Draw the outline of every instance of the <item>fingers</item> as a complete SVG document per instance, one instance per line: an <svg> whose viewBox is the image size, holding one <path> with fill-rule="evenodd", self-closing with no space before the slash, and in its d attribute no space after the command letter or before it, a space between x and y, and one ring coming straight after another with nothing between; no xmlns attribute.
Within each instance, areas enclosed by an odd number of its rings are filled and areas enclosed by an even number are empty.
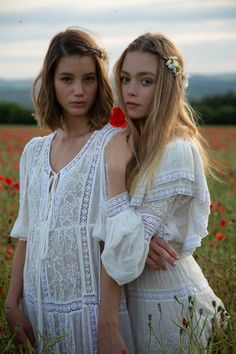
<svg viewBox="0 0 236 354"><path fill-rule="evenodd" d="M178 253L176 252L170 244L163 239L157 236L154 236L151 241L152 241L158 245L166 251L169 255L177 260L179 259Z"/></svg>
<svg viewBox="0 0 236 354"><path fill-rule="evenodd" d="M146 262L146 264L150 267L155 270L167 270L166 266L162 260L162 264L161 266L157 265L159 264L157 260L154 261L151 257L148 256ZM160 258L161 260L161 257Z"/></svg>
<svg viewBox="0 0 236 354"><path fill-rule="evenodd" d="M21 346L26 347L27 341L28 339L33 347L35 344L35 339L33 331L30 323L27 317L20 308L9 308L7 314L7 320L11 331L14 336L14 339L13 339L16 344Z"/></svg>
<svg viewBox="0 0 236 354"><path fill-rule="evenodd" d="M23 328L18 325L17 325L13 331L11 331L15 334L14 335L13 339L14 343L20 346L26 347L27 339L27 335L24 328Z"/></svg>
<svg viewBox="0 0 236 354"><path fill-rule="evenodd" d="M30 324L29 322L25 327L26 334L32 346L35 346L36 341L35 338L33 330L31 325Z"/></svg>
<svg viewBox="0 0 236 354"><path fill-rule="evenodd" d="M158 237L153 237L150 243L150 251L151 251L156 254L156 255L161 256L170 264L173 266L177 265L176 264L176 262L179 258L179 256L178 255L168 243L162 239Z"/></svg>
<svg viewBox="0 0 236 354"><path fill-rule="evenodd" d="M152 257L153 259L158 261L160 256L161 256L163 260L167 261L171 266L175 266L177 261L176 260L176 259L170 256L165 250L161 248L157 245L153 245L152 252Z"/></svg>
<svg viewBox="0 0 236 354"><path fill-rule="evenodd" d="M148 257L146 263L152 268L156 270L167 270L167 266L166 261L172 266L174 267L176 264L179 257L177 253L166 241L161 238L157 236L154 236L150 241Z"/></svg>

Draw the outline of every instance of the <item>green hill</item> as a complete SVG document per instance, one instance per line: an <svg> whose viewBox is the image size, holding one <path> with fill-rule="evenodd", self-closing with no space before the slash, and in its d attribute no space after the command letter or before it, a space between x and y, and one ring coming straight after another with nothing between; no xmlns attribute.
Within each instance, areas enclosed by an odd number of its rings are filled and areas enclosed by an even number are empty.
<svg viewBox="0 0 236 354"><path fill-rule="evenodd" d="M189 82L189 86L187 90L188 96L190 100L199 100L206 96L210 96L218 94L223 94L229 91L236 92L236 72L231 74L205 75L194 75L190 76ZM26 107L33 108L30 91L31 91L32 80L29 79L25 80L0 80L0 102L14 102Z"/></svg>

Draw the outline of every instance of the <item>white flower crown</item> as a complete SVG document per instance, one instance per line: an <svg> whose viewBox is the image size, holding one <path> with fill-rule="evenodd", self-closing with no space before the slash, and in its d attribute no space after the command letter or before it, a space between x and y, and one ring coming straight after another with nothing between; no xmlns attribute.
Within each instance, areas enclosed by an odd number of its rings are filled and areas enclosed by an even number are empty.
<svg viewBox="0 0 236 354"><path fill-rule="evenodd" d="M167 67L171 70L173 74L177 77L181 76L184 82L184 86L185 90L187 88L189 84L189 79L188 81L189 76L188 74L184 74L183 72L180 64L177 57L175 56L170 56L166 62Z"/></svg>

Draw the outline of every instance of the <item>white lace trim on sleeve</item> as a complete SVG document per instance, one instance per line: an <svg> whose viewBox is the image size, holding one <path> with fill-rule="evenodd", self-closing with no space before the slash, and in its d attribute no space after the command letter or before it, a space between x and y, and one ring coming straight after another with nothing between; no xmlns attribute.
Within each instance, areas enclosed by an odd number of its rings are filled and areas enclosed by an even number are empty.
<svg viewBox="0 0 236 354"><path fill-rule="evenodd" d="M105 205L106 214L108 217L112 217L126 210L130 207L129 201L129 197L127 192L125 192L123 193L118 195L106 201L106 207Z"/></svg>
<svg viewBox="0 0 236 354"><path fill-rule="evenodd" d="M158 235L159 237L164 238L165 232L165 226L161 224L161 222L159 218L153 215L147 214L141 214L142 221L144 226L145 233L144 234L144 238L147 242L148 241L155 235Z"/></svg>

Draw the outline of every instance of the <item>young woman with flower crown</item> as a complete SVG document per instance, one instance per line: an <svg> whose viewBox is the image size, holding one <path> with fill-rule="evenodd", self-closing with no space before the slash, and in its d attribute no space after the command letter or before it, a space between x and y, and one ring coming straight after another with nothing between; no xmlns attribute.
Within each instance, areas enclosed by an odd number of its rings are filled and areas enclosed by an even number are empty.
<svg viewBox="0 0 236 354"><path fill-rule="evenodd" d="M203 351L211 334L212 324L216 306L221 306L220 317L227 317L220 299L214 294L200 268L193 257L194 250L201 245L202 238L207 235L207 227L210 208L210 199L206 179L210 163L207 156L203 140L195 123L194 117L185 95L186 80L182 56L173 43L164 35L147 33L134 40L123 53L117 63L114 70L119 99L127 119L128 130L114 137L106 147L105 154L108 185L105 211L106 229L96 235L106 242L102 256L103 266L109 275L120 285L126 284L126 296L131 323L135 350L138 354L163 352L176 353L195 350L200 346ZM152 253L148 246L156 233L170 243L180 256L175 267L167 266L167 270L155 271L145 264L147 255L152 262ZM109 317L105 318L109 310L106 296L102 294L100 311L103 316L103 322L109 323ZM108 354L109 350L101 339L100 344L101 352ZM150 335L150 324L156 333L156 338ZM100 333L105 339L106 333L101 327ZM106 283L106 272L102 280Z"/></svg>
<svg viewBox="0 0 236 354"><path fill-rule="evenodd" d="M108 78L106 55L89 33L78 28L70 28L57 34L52 40L47 51L42 70L36 79L33 88L33 94L38 122L53 131L49 136L34 138L26 146L21 157L20 168L20 207L18 216L11 233L11 237L19 238L15 253L9 290L5 303L7 319L17 344L25 346L27 339L36 346L36 351L44 353L51 352L71 354L76 353L97 353L97 328L100 292L100 244L92 237L101 207L100 186L104 184L101 168L104 162L103 155L105 144L120 130L108 124L113 102L113 96ZM108 341L112 347L112 353L133 353L131 330L123 293L120 301L120 287L107 276L106 280L113 284L108 293L112 297L114 309L109 318L114 322L121 325L110 328ZM157 238L153 245L155 264L163 267L162 254L172 265L177 254L168 244ZM102 293L106 295L106 287L102 286Z"/></svg>

